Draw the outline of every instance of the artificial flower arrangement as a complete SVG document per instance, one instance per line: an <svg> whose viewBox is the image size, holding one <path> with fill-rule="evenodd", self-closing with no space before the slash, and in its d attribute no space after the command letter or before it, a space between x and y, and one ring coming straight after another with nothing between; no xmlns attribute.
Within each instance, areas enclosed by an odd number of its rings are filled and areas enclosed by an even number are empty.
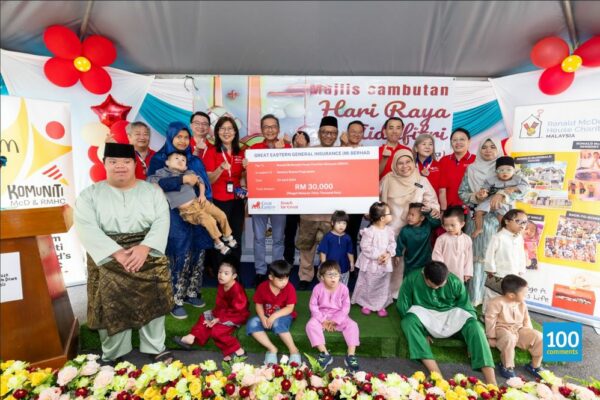
<svg viewBox="0 0 600 400"><path fill-rule="evenodd" d="M527 382L519 378L510 379L505 386L486 385L475 377L458 374L447 380L435 372L428 377L422 372L416 372L410 377L394 373L386 374L376 374L364 372L349 373L345 369L335 368L328 372L324 371L313 358L307 356L310 365L282 364L258 367L234 360L233 364L223 364L220 371L214 361L209 360L199 364L184 365L178 360L166 366L163 362L146 365L139 369L129 362L122 362L114 366L100 366L97 355L80 355L57 370L33 368L23 361L8 361L0 364L1 374L0 399L20 399L56 400L71 399L116 399L120 400L149 399L257 399L272 400L295 399L299 400L336 399L378 400L389 399L432 400L442 399L455 400L494 400L563 399L590 400L600 398L600 381L593 379L589 382L575 380L578 384L557 377L545 370L542 382Z"/></svg>

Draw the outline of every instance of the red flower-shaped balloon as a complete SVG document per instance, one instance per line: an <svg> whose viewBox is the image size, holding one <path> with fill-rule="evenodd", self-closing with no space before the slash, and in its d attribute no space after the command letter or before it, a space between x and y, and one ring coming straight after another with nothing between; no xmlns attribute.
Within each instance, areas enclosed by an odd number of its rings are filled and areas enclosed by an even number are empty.
<svg viewBox="0 0 600 400"><path fill-rule="evenodd" d="M545 69L539 79L538 86L543 93L550 95L555 95L564 92L572 83L575 77L574 72L582 66L591 67L595 67L600 66L600 36L595 36L584 43L574 51L572 55L569 55L569 46L564 40L558 37L548 37L543 39L536 43L531 52L531 59L534 65Z"/></svg>
<svg viewBox="0 0 600 400"><path fill-rule="evenodd" d="M111 76L102 68L111 64L115 61L117 54L113 43L108 39L99 35L93 35L86 38L82 44L74 32L63 26L55 25L46 29L44 33L44 41L47 47L55 55L44 64L44 72L47 78L57 86L68 87L75 85L79 80L88 91L95 94L104 94L112 88Z"/></svg>

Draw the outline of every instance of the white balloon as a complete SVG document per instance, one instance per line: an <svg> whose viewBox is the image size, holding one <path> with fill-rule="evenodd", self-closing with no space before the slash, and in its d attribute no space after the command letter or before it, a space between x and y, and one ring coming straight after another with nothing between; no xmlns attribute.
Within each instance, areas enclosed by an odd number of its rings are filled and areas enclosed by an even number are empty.
<svg viewBox="0 0 600 400"><path fill-rule="evenodd" d="M81 133L82 137L86 143L92 146L98 146L104 143L107 135L110 133L110 129L102 123L98 122L92 122L94 123L89 123L84 126Z"/></svg>
<svg viewBox="0 0 600 400"><path fill-rule="evenodd" d="M273 115L279 119L284 119L286 117L286 113L285 111L280 109L276 109Z"/></svg>
<svg viewBox="0 0 600 400"><path fill-rule="evenodd" d="M287 104L284 109L287 116L287 117L294 118L300 118L304 116L305 114L305 110L303 105L295 102L294 102Z"/></svg>

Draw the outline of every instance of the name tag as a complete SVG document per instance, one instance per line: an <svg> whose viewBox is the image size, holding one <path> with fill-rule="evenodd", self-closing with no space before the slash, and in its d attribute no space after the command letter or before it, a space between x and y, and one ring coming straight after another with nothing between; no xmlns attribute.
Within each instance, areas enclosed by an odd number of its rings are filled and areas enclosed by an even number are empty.
<svg viewBox="0 0 600 400"><path fill-rule="evenodd" d="M414 185L419 188L423 188L423 185L419 184L421 183L416 183L416 181Z"/></svg>

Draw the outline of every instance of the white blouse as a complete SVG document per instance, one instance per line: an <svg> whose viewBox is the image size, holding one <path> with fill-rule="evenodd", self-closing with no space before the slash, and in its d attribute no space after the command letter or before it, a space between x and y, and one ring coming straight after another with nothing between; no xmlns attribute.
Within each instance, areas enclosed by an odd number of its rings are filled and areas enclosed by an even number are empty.
<svg viewBox="0 0 600 400"><path fill-rule="evenodd" d="M509 274L522 275L526 272L526 255L524 247L524 240L521 234L514 234L504 228L497 233L491 239L486 252L485 263L485 271L493 273L497 277L502 278Z"/></svg>

